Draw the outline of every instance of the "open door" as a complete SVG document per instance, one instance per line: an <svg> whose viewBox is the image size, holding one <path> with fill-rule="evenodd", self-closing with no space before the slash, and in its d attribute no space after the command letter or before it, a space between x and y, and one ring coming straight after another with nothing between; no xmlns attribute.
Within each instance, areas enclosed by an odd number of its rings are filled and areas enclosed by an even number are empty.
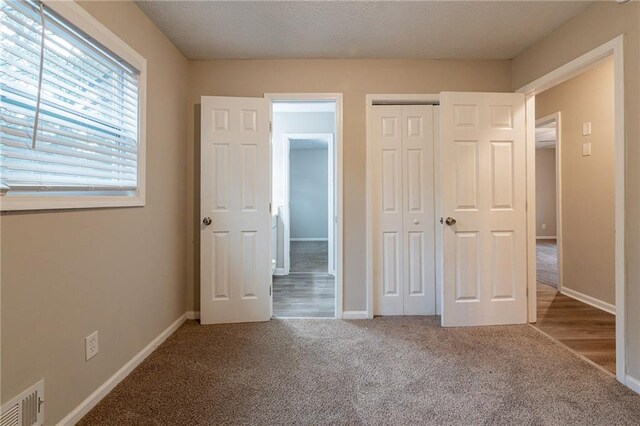
<svg viewBox="0 0 640 426"><path fill-rule="evenodd" d="M202 97L201 108L201 323L205 324L239 322L266 321L270 319L271 299L271 251L270 247L271 221L269 209L271 194L271 166L269 144L269 115L268 100L259 98Z"/></svg>
<svg viewBox="0 0 640 426"><path fill-rule="evenodd" d="M441 94L442 190L443 253L444 257L442 326L465 326L527 323L526 229L526 161L525 138L525 100L522 94L500 93L459 93L447 92Z"/></svg>

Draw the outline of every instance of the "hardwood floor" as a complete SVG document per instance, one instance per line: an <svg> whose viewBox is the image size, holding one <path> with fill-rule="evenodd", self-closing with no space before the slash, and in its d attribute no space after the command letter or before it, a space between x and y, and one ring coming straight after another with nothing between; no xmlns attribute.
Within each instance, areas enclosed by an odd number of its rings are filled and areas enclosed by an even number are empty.
<svg viewBox="0 0 640 426"><path fill-rule="evenodd" d="M328 273L328 242L324 241L290 241L290 272L317 273Z"/></svg>
<svg viewBox="0 0 640 426"><path fill-rule="evenodd" d="M305 273L292 273L287 276L273 276L273 313L275 317L335 317L335 278L327 274Z"/></svg>
<svg viewBox="0 0 640 426"><path fill-rule="evenodd" d="M542 282L538 282L537 289L537 313L538 319L535 327L556 339L573 350L601 366L615 375L615 316L560 293L553 287Z"/></svg>

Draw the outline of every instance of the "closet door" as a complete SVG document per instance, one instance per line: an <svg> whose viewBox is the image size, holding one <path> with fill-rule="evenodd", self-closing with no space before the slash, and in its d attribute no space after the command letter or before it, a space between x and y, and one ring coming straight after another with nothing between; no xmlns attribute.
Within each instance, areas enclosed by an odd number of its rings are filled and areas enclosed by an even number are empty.
<svg viewBox="0 0 640 426"><path fill-rule="evenodd" d="M435 314L434 210L433 199L433 106L374 106L372 115L373 171L373 242L374 315L420 315Z"/></svg>
<svg viewBox="0 0 640 426"><path fill-rule="evenodd" d="M374 314L379 315L403 315L403 281L404 277L403 240L403 195L402 152L402 106L377 106L373 108L372 141L374 145L373 154L373 225L374 229L373 244Z"/></svg>
<svg viewBox="0 0 640 426"><path fill-rule="evenodd" d="M435 315L435 254L434 249L435 237L433 153L434 139L433 106L427 105L408 106L402 106L402 121L403 217L404 265L403 298L404 304L403 311L404 315Z"/></svg>

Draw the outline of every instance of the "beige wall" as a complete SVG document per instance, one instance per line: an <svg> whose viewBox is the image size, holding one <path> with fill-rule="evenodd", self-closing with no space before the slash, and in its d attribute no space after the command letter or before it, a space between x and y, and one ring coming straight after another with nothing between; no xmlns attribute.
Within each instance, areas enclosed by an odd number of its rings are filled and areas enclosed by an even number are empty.
<svg viewBox="0 0 640 426"><path fill-rule="evenodd" d="M545 236L557 236L556 219L556 162L555 158L556 152L555 148L543 148L541 149L536 149L536 236L540 237ZM547 229L543 229L543 223Z"/></svg>
<svg viewBox="0 0 640 426"><path fill-rule="evenodd" d="M365 94L370 93L437 93L448 90L469 91L510 91L510 61L385 60L222 60L217 61L194 61L190 63L188 183L188 216L191 220L188 229L188 290L187 309L199 310L199 190L199 111L200 97L206 95L262 97L264 93L319 92L338 92L344 95L344 310L360 311L366 309L365 270Z"/></svg>
<svg viewBox="0 0 640 426"><path fill-rule="evenodd" d="M187 61L133 3L93 2L81 5L148 60L147 159L147 205L142 208L97 209L3 214L1 221L2 247L1 270L2 290L1 311L2 333L2 403L40 379L46 379L47 424L54 424L66 415L153 339L185 312L185 253L186 119ZM84 359L84 337L95 330L99 331L100 353L88 363Z"/></svg>
<svg viewBox="0 0 640 426"><path fill-rule="evenodd" d="M561 112L562 233L563 257L563 286L611 304L615 304L615 272L614 197L615 189L614 98L613 61L608 61L602 65L536 96L536 118L541 118L557 111ZM592 135L582 137L582 124L586 122L592 122ZM582 143L592 143L592 156L582 156Z"/></svg>
<svg viewBox="0 0 640 426"><path fill-rule="evenodd" d="M584 12L570 20L558 29L513 60L513 89L517 89L541 76L619 35L624 34L625 113L626 203L625 235L626 257L625 261L627 277L626 288L627 335L628 373L636 379L640 379L640 308L640 262L636 259L640 258L640 124L640 38L640 2L635 2L625 5L619 5L612 2L596 2Z"/></svg>

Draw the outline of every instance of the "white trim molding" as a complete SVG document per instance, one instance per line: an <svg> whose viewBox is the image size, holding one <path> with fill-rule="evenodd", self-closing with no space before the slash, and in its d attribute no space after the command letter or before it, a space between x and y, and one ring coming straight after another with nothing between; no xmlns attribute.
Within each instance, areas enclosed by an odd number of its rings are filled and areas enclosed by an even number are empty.
<svg viewBox="0 0 640 426"><path fill-rule="evenodd" d="M292 241L305 242L322 241L320 242L328 241L328 238L290 238L289 240Z"/></svg>
<svg viewBox="0 0 640 426"><path fill-rule="evenodd" d="M630 375L626 375L626 378L625 383L627 387L639 394L640 394L640 379L635 378Z"/></svg>
<svg viewBox="0 0 640 426"><path fill-rule="evenodd" d="M369 319L369 316L367 311L344 311L342 317L343 320L354 320Z"/></svg>
<svg viewBox="0 0 640 426"><path fill-rule="evenodd" d="M580 301L594 307L607 312L611 314L616 315L616 306L593 297L569 288L563 286L561 293L567 296Z"/></svg>
<svg viewBox="0 0 640 426"><path fill-rule="evenodd" d="M620 35L599 46L517 90L517 93L525 93L532 104L527 103L527 116L535 114L529 112L530 105L535 107L535 95L596 67L612 56L614 65L615 153L615 284L616 316L616 377L620 382L625 383L627 376L626 328L627 324L626 309L626 275L625 266L627 259L625 247L625 132L624 66L624 35ZM535 211L535 174L527 172L528 184L527 202L530 211ZM529 294L536 295L535 270L535 252L529 255ZM529 212L528 220L533 219L533 224L528 225L528 250L535 249L535 214ZM529 321L535 321L535 300L529 298ZM535 146L535 134L529 134L529 125L528 123L527 152L531 152L531 146ZM534 154L531 158L536 159Z"/></svg>
<svg viewBox="0 0 640 426"><path fill-rule="evenodd" d="M59 426L74 425L95 406L112 390L152 353L158 347L185 322L187 318L187 313L183 314L166 329L162 332L138 353L125 364L113 375L109 378L57 424Z"/></svg>
<svg viewBox="0 0 640 426"><path fill-rule="evenodd" d="M557 236L536 236L536 240L557 240Z"/></svg>
<svg viewBox="0 0 640 426"><path fill-rule="evenodd" d="M187 311L185 315L187 320L199 320L200 318L200 311Z"/></svg>
<svg viewBox="0 0 640 426"><path fill-rule="evenodd" d="M276 268L276 269L273 274L275 276L284 276L288 275L285 270L284 268Z"/></svg>

